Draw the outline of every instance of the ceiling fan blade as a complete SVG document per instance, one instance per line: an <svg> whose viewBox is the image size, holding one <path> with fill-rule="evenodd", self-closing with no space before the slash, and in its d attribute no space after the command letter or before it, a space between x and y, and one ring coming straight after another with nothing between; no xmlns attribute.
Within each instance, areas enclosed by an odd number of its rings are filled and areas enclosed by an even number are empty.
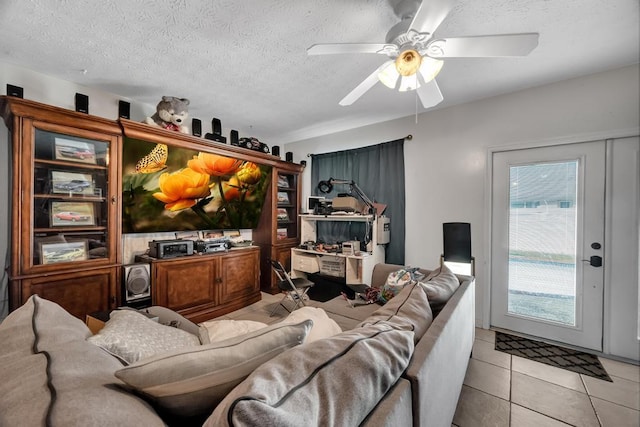
<svg viewBox="0 0 640 427"><path fill-rule="evenodd" d="M433 34L452 9L455 0L423 0L417 11L409 27L409 30L414 30L419 33L426 33Z"/></svg>
<svg viewBox="0 0 640 427"><path fill-rule="evenodd" d="M397 50L396 46L391 44L377 43L334 43L330 44L314 44L307 49L307 55L339 54L362 53L387 53L388 48Z"/></svg>
<svg viewBox="0 0 640 427"><path fill-rule="evenodd" d="M433 80L426 83L421 83L420 87L416 89L421 102L424 108L429 108L434 106L438 104L443 101L443 96L434 78Z"/></svg>
<svg viewBox="0 0 640 427"><path fill-rule="evenodd" d="M523 33L521 34L489 35L484 36L445 38L432 41L427 48L427 55L433 58L476 57L494 57L517 56L527 56L538 44L539 33Z"/></svg>
<svg viewBox="0 0 640 427"><path fill-rule="evenodd" d="M393 60L387 61L379 67L362 82L348 94L339 102L339 105L344 106L350 105L362 96L366 92L370 89L379 81L378 74L381 70L389 64L393 62Z"/></svg>

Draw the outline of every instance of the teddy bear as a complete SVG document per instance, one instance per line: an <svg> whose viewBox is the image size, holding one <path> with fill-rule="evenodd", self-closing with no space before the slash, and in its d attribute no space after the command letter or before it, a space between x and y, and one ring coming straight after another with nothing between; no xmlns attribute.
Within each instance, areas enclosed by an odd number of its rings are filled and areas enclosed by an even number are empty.
<svg viewBox="0 0 640 427"><path fill-rule="evenodd" d="M190 102L188 99L169 96L163 96L161 101L157 104L156 111L153 116L145 118L145 123L163 128L188 134L189 132L188 128L184 125L188 115L188 106Z"/></svg>

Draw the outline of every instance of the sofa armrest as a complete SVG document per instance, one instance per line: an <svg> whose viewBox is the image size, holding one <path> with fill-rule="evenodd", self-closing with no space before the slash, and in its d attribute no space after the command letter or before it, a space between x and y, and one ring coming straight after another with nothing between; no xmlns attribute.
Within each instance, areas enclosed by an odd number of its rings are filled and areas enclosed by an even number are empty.
<svg viewBox="0 0 640 427"><path fill-rule="evenodd" d="M412 383L414 426L438 426L451 425L468 365L475 335L475 279L464 280L447 303L416 346L412 359L404 375Z"/></svg>
<svg viewBox="0 0 640 427"><path fill-rule="evenodd" d="M398 380L370 413L359 427L408 427L413 425L412 416L412 405L411 386L409 381L404 378L399 378Z"/></svg>

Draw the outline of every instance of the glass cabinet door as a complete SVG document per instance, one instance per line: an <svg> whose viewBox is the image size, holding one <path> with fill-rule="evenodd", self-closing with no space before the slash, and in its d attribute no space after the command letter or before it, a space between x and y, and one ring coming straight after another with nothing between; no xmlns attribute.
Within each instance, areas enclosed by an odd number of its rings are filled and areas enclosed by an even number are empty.
<svg viewBox="0 0 640 427"><path fill-rule="evenodd" d="M298 185L297 181L298 177L294 174L289 174L279 171L277 174L277 190L276 217L277 221L276 240L297 239L298 221L298 197L297 193Z"/></svg>
<svg viewBox="0 0 640 427"><path fill-rule="evenodd" d="M32 212L31 259L30 265L37 266L52 264L71 263L110 258L109 231L110 206L109 199L109 164L110 140L108 134L101 139L80 136L89 132L80 132L76 135L57 132L35 126L30 128L32 132L33 150Z"/></svg>

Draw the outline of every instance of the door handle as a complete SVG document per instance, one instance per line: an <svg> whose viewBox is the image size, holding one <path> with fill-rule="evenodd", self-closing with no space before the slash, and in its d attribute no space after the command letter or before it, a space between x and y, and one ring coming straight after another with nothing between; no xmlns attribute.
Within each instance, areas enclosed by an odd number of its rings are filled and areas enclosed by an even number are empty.
<svg viewBox="0 0 640 427"><path fill-rule="evenodd" d="M589 260L581 260L584 262L589 262L590 265L594 267L601 267L602 265L602 257L595 255L593 256L591 256Z"/></svg>

